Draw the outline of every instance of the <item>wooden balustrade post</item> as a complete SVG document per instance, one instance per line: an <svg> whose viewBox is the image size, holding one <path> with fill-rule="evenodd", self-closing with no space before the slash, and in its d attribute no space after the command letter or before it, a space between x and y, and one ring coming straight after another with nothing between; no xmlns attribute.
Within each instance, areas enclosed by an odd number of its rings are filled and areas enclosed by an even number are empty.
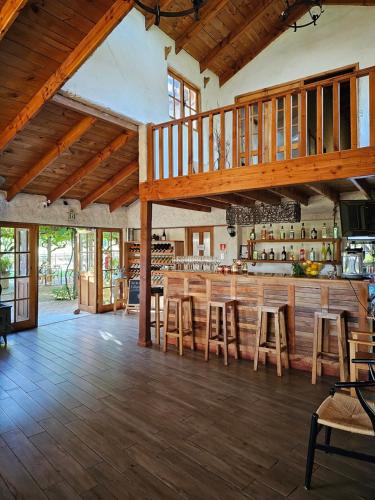
<svg viewBox="0 0 375 500"><path fill-rule="evenodd" d="M154 140L153 125L148 123L147 128L147 181L150 181L149 182L154 180Z"/></svg>
<svg viewBox="0 0 375 500"><path fill-rule="evenodd" d="M322 85L318 85L316 92L317 92L316 97L316 115L317 119L316 130L316 154L323 154L323 111L322 107L323 103L322 94Z"/></svg>
<svg viewBox="0 0 375 500"><path fill-rule="evenodd" d="M299 156L302 157L306 156L307 134L307 109L306 94L306 90L302 90L300 100L300 143L299 147L300 151Z"/></svg>
<svg viewBox="0 0 375 500"><path fill-rule="evenodd" d="M285 159L289 160L291 158L291 154L292 128L292 119L291 115L292 111L291 107L292 103L292 95L288 93L285 97Z"/></svg>
<svg viewBox="0 0 375 500"><path fill-rule="evenodd" d="M339 90L339 86L338 82L334 82L333 85L333 141L334 151L338 151L340 148L340 113Z"/></svg>
<svg viewBox="0 0 375 500"><path fill-rule="evenodd" d="M151 315L151 241L152 219L152 202L144 201L140 201L141 236L140 241L141 245L140 266L140 304L139 327L138 345L144 347L152 346L150 325Z"/></svg>
<svg viewBox="0 0 375 500"><path fill-rule="evenodd" d="M370 146L375 146L375 70L371 70L369 74L369 99L370 129Z"/></svg>
<svg viewBox="0 0 375 500"><path fill-rule="evenodd" d="M351 120L350 118L351 126L351 149L354 149L358 147L358 106L357 83L357 77L353 75L350 79L350 114Z"/></svg>
<svg viewBox="0 0 375 500"><path fill-rule="evenodd" d="M263 160L263 105L262 101L259 101L258 104L258 164L261 164Z"/></svg>
<svg viewBox="0 0 375 500"><path fill-rule="evenodd" d="M164 129L163 127L159 127L159 175L159 179L164 179Z"/></svg>
<svg viewBox="0 0 375 500"><path fill-rule="evenodd" d="M223 110L220 114L220 156L219 169L225 169L226 167L225 162L226 164L226 142L225 121L225 113Z"/></svg>

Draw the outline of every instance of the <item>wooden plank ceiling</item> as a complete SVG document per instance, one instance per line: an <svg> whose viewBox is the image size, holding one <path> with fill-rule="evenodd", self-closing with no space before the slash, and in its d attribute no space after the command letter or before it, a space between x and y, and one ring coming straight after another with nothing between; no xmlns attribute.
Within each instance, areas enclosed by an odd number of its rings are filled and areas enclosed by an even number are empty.
<svg viewBox="0 0 375 500"><path fill-rule="evenodd" d="M138 168L129 169L129 175L121 175L121 171L138 158L138 136L136 126L130 126L128 131L117 122L99 118L102 114L80 112L64 105L48 102L62 85L83 63L119 22L123 19L133 6L133 0L23 0L0 0L0 175L5 179L0 188L6 190L8 201L19 192L45 195L54 201L62 196L82 200L87 199L102 203L113 203L117 206L119 197L131 202L132 198L126 195L138 184ZM105 192L96 194L97 189L106 182L110 183Z"/></svg>
<svg viewBox="0 0 375 500"><path fill-rule="evenodd" d="M176 42L176 53L184 49L200 63L201 72L208 68L218 75L221 86L254 58L289 27L281 21L280 16L285 7L285 0L208 0L206 5L201 10L200 21L196 22L192 16L181 18L161 18L160 28ZM183 10L191 7L191 0L160 0L161 10ZM326 0L324 4L335 5L375 5L375 1L351 0L344 1L336 0ZM289 19L290 24L304 15L308 9L304 6L300 6ZM150 15L145 15L145 26L148 30L154 24L154 17ZM150 6L155 6L157 0L142 0Z"/></svg>

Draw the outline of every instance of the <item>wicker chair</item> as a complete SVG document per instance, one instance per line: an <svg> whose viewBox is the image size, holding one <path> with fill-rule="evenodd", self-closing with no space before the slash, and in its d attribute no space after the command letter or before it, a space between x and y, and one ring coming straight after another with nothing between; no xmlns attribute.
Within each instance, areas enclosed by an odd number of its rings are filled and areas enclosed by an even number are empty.
<svg viewBox="0 0 375 500"><path fill-rule="evenodd" d="M305 482L305 488L310 490L312 473L314 462L315 450L321 450L327 453L331 453L353 458L373 463L375 464L375 455L370 455L332 446L330 445L332 429L337 429L357 434L374 437L375 435L375 403L367 401L364 396L362 390L375 387L375 371L373 365L375 365L375 360L353 359L351 363L368 364L370 380L362 382L337 382L331 392L330 396L325 399L318 409L312 416L307 458ZM317 443L317 436L324 426L325 430L325 443L321 444ZM355 389L356 397L336 391L343 388Z"/></svg>

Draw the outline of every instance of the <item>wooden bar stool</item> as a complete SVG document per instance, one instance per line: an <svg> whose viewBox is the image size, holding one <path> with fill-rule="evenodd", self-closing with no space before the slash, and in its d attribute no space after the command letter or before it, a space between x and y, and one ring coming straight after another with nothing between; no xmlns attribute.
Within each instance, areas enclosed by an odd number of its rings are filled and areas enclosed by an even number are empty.
<svg viewBox="0 0 375 500"><path fill-rule="evenodd" d="M224 351L224 365L228 367L228 345L234 342L235 348L235 359L238 359L238 336L236 318L236 300L227 299L229 300L219 300L209 301L207 305L207 317L206 336L205 359L207 362L209 359L209 352L210 344L214 344L216 347L216 354L220 355L220 348L223 347ZM213 336L212 319L212 312L215 312L215 333ZM227 318L228 307L230 311L230 334L228 334L228 316ZM221 331L220 310L222 315L222 329Z"/></svg>
<svg viewBox="0 0 375 500"><path fill-rule="evenodd" d="M334 312L322 311L314 313L314 330L313 349L312 372L312 384L316 384L317 376L322 376L322 365L332 363L332 361L339 361L340 381L348 381L348 376L347 353L345 311ZM336 327L338 350L338 354L329 352L329 334L328 329L330 320L336 323ZM325 357L330 359L323 359Z"/></svg>
<svg viewBox="0 0 375 500"><path fill-rule="evenodd" d="M193 317L193 302L191 296L178 296L174 297L167 297L165 307L164 332L164 338L163 351L167 353L168 343L168 337L175 338L177 343L177 351L182 357L183 353L183 338L186 336L191 336L191 350L195 350L194 340ZM172 309L174 309L174 320L172 326L171 315Z"/></svg>
<svg viewBox="0 0 375 500"><path fill-rule="evenodd" d="M154 311L155 315L155 319L150 322L150 326L155 328L155 340L158 345L160 345L160 330L164 325L163 321L161 321L161 317L160 300L161 296L163 296L163 287L151 287L151 294L155 301L155 307Z"/></svg>
<svg viewBox="0 0 375 500"><path fill-rule="evenodd" d="M260 305L262 306L258 306L258 317L255 344L254 367L254 371L258 371L259 353L264 353L265 356L264 361L265 363L267 354L276 354L277 370L277 375L282 376L282 356L284 359L285 368L289 369L288 343L287 345L285 311L286 305L272 306ZM275 335L275 340L269 339L268 322L268 315L272 315L274 319Z"/></svg>

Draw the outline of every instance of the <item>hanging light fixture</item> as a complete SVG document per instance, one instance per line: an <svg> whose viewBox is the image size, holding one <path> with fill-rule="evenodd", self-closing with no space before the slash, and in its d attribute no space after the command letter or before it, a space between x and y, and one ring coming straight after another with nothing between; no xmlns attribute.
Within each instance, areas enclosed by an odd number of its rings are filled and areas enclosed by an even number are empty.
<svg viewBox="0 0 375 500"><path fill-rule="evenodd" d="M322 0L285 0L285 8L280 17L281 17L282 21L287 23L288 26L293 28L295 32L299 29L312 25L316 26L317 21L321 16L324 11L322 5ZM308 9L308 13L311 19L302 24L297 24L297 22L292 23L288 23L289 18L300 6L304 6Z"/></svg>
<svg viewBox="0 0 375 500"><path fill-rule="evenodd" d="M155 25L159 26L161 17L173 18L174 17L182 17L194 14L195 21L199 21L199 12L202 6L207 3L207 0L191 0L192 7L188 9L177 11L162 11L160 7L160 0L157 0L155 7L151 7L145 4L140 0L135 0L135 3L142 9L148 13L155 15Z"/></svg>

